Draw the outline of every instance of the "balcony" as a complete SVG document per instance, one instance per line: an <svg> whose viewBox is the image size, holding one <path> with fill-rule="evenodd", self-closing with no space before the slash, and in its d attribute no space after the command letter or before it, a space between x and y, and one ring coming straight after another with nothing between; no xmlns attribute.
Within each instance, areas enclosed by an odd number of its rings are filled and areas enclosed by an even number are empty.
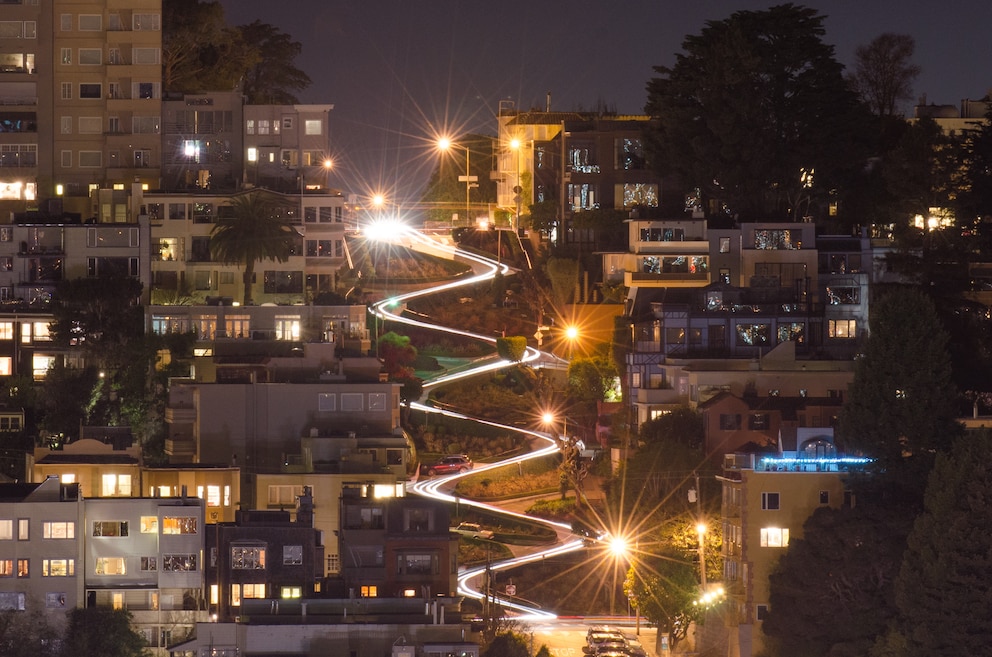
<svg viewBox="0 0 992 657"><path fill-rule="evenodd" d="M679 404L682 400L677 391L671 388L633 388L631 391L634 397L634 403L655 405L662 404Z"/></svg>
<svg viewBox="0 0 992 657"><path fill-rule="evenodd" d="M191 459L195 456L196 444L192 438L182 437L168 438L165 441L165 452L167 456L178 458L187 458Z"/></svg>

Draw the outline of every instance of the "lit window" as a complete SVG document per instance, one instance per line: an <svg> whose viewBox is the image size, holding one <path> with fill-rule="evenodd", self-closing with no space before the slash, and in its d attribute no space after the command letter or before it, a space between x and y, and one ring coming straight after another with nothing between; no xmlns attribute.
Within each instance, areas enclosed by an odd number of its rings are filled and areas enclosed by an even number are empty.
<svg viewBox="0 0 992 657"><path fill-rule="evenodd" d="M24 518L18 520L18 540L29 540L30 519Z"/></svg>
<svg viewBox="0 0 992 657"><path fill-rule="evenodd" d="M213 485L209 485L205 488L207 489L206 503L208 507L217 507L221 505L221 491L220 486Z"/></svg>
<svg viewBox="0 0 992 657"><path fill-rule="evenodd" d="M301 587L297 586L282 586L280 592L280 597L284 599L294 599L302 597L302 591Z"/></svg>
<svg viewBox="0 0 992 657"><path fill-rule="evenodd" d="M241 584L233 584L231 587L231 606L241 606Z"/></svg>
<svg viewBox="0 0 992 657"><path fill-rule="evenodd" d="M119 475L111 474L104 474L101 478L101 495L106 497L121 496L131 496L131 475L123 474Z"/></svg>
<svg viewBox="0 0 992 657"><path fill-rule="evenodd" d="M853 319L844 319L842 320L828 320L828 337L839 339L852 339L856 338L857 332L857 322Z"/></svg>
<svg viewBox="0 0 992 657"><path fill-rule="evenodd" d="M42 562L42 577L59 577L74 576L74 559L44 559Z"/></svg>
<svg viewBox="0 0 992 657"><path fill-rule="evenodd" d="M17 577L21 578L25 578L30 576L30 559L23 558L18 560L17 565Z"/></svg>
<svg viewBox="0 0 992 657"><path fill-rule="evenodd" d="M93 527L92 536L97 537L126 537L129 535L128 530L128 521L93 521Z"/></svg>
<svg viewBox="0 0 992 657"><path fill-rule="evenodd" d="M0 340L14 340L14 326L13 322L0 322Z"/></svg>
<svg viewBox="0 0 992 657"><path fill-rule="evenodd" d="M70 521L68 522L43 522L43 539L69 540L75 538L75 523Z"/></svg>
<svg viewBox="0 0 992 657"><path fill-rule="evenodd" d="M307 120L304 122L305 126L305 135L318 135L322 134L322 122L319 120Z"/></svg>
<svg viewBox="0 0 992 657"><path fill-rule="evenodd" d="M223 491L223 506L227 507L231 506L231 490L229 485L225 485Z"/></svg>
<svg viewBox="0 0 992 657"><path fill-rule="evenodd" d="M209 596L211 605L215 605L219 604L219 586L216 584L211 584L210 589Z"/></svg>
<svg viewBox="0 0 992 657"><path fill-rule="evenodd" d="M265 586L264 582L259 584L243 584L242 597L246 599L260 599L265 598Z"/></svg>
<svg viewBox="0 0 992 657"><path fill-rule="evenodd" d="M248 546L232 546L231 551L231 568L237 570L261 570L265 569L266 556L264 547Z"/></svg>
<svg viewBox="0 0 992 657"><path fill-rule="evenodd" d="M766 547L781 548L788 547L789 541L789 530L786 528L773 528L762 528L760 531L760 547Z"/></svg>
<svg viewBox="0 0 992 657"><path fill-rule="evenodd" d="M14 564L13 560L9 559L0 560L0 578L6 578L14 576Z"/></svg>
<svg viewBox="0 0 992 657"><path fill-rule="evenodd" d="M63 484L69 484L76 483L76 475L73 473L64 473L60 475L60 482Z"/></svg>
<svg viewBox="0 0 992 657"><path fill-rule="evenodd" d="M13 520L7 519L5 520L0 520L0 540L13 540Z"/></svg>
<svg viewBox="0 0 992 657"><path fill-rule="evenodd" d="M162 520L162 535L193 535L197 533L197 519L193 517L164 517Z"/></svg>
<svg viewBox="0 0 992 657"><path fill-rule="evenodd" d="M95 571L97 575L126 575L126 559L123 557L97 557Z"/></svg>
<svg viewBox="0 0 992 657"><path fill-rule="evenodd" d="M378 597L377 586L373 585L369 586L362 586L360 590L361 590L361 597Z"/></svg>

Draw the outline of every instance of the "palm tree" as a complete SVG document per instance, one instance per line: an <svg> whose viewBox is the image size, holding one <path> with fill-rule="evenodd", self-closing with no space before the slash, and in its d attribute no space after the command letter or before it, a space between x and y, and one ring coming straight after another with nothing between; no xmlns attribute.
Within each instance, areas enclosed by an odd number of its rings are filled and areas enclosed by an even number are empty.
<svg viewBox="0 0 992 657"><path fill-rule="evenodd" d="M298 235L293 227L280 215L279 210L285 204L271 192L253 191L230 198L232 212L227 216L218 216L210 235L210 250L213 260L227 264L243 264L244 305L252 305L252 284L256 262L263 260L287 261L292 252L294 238Z"/></svg>

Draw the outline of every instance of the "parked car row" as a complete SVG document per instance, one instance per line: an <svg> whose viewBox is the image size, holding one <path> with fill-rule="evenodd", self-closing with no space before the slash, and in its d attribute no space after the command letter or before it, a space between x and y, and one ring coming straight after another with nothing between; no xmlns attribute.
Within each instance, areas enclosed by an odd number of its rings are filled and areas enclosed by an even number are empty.
<svg viewBox="0 0 992 657"><path fill-rule="evenodd" d="M603 657L646 657L646 653L642 645L636 639L625 634L620 628L609 626L593 626L588 629L587 636L587 645L583 652L587 654Z"/></svg>

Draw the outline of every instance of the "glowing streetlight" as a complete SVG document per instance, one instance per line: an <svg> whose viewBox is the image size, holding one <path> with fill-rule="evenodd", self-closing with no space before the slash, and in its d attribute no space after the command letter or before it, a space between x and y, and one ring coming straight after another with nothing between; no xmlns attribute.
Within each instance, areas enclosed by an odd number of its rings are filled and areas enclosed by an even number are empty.
<svg viewBox="0 0 992 657"><path fill-rule="evenodd" d="M543 413L542 418L543 423L547 426L549 426L553 431L557 418L552 412L548 411ZM563 413L562 417L563 425L561 437L567 440L567 415Z"/></svg>
<svg viewBox="0 0 992 657"><path fill-rule="evenodd" d="M707 530L707 526L701 522L696 525L696 530L698 538L698 553L700 565L700 575L701 587L704 592L707 586L705 559L704 549L705 543L705 535Z"/></svg>
<svg viewBox="0 0 992 657"><path fill-rule="evenodd" d="M630 557L630 548L628 540L621 536L611 536L608 543L609 550L615 559L625 559Z"/></svg>
<svg viewBox="0 0 992 657"><path fill-rule="evenodd" d="M466 146L460 146L456 144L448 137L440 137L437 142L437 146L439 150L447 152L456 147L461 148L465 151L466 159L465 172L465 176L458 176L458 181L466 183L466 200L465 204L466 208L465 219L468 220L470 212L470 191L473 184L478 182L478 177L471 175L470 162L470 149Z"/></svg>

